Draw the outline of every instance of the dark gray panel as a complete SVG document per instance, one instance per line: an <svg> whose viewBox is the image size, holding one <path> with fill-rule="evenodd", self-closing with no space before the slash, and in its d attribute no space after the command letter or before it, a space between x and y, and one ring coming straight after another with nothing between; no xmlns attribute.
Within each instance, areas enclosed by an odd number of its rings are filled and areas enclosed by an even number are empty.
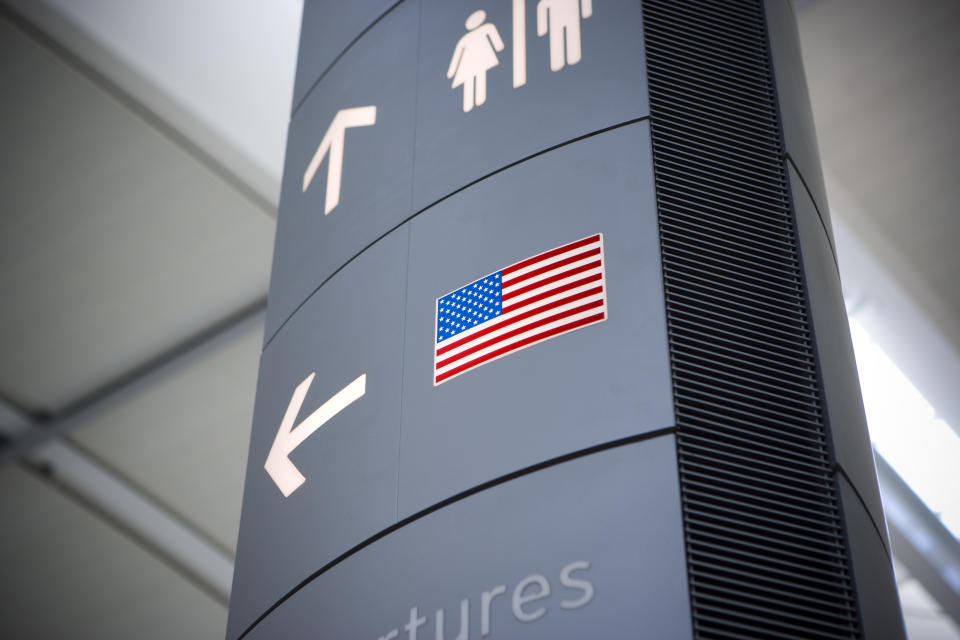
<svg viewBox="0 0 960 640"><path fill-rule="evenodd" d="M461 600L468 600L469 638L481 638L482 594L502 584L506 591L489 602L488 637L525 639L640 638L681 640L691 635L674 438L667 436L576 459L499 485L446 507L389 534L318 577L255 627L249 638L435 638L436 611L443 610L445 638L455 638L460 628ZM539 619L521 623L512 611L515 591L526 577L538 574L549 583L550 596L520 604L521 616L545 610ZM589 562L589 568L570 570L568 577L590 582L594 596L582 605L565 609L585 598L587 587L570 588L560 582L563 569L576 562ZM414 606L425 624L411 633L405 629ZM533 597L543 587L530 583L519 596Z"/></svg>
<svg viewBox="0 0 960 640"><path fill-rule="evenodd" d="M649 114L639 0L608 0L594 2L591 16L580 21L582 59L576 63L551 72L549 36L537 37L537 7L550 1L516 0L525 5L526 47L515 47L526 52L526 85L513 87L513 25L511 0L481 3L473 1L423 0L414 208L421 208L488 173L527 156L572 138ZM472 59L471 68L485 69L484 60L496 56L500 63L486 71L486 102L465 113L462 96L466 85L451 88L458 76L446 77L459 41L467 32L465 21L478 8L486 12L486 24L493 24L505 48L496 54L484 33L472 32L463 64Z"/></svg>
<svg viewBox="0 0 960 640"><path fill-rule="evenodd" d="M860 608L863 638L890 640L905 639L906 635L891 559L869 517L849 485L841 476L839 482L850 550L850 555Z"/></svg>
<svg viewBox="0 0 960 640"><path fill-rule="evenodd" d="M804 181L811 192L830 239L831 247L835 246L827 201L807 83L802 61L799 36L793 10L788 0L765 0L764 4L766 12L774 71L786 151L795 164Z"/></svg>
<svg viewBox="0 0 960 640"><path fill-rule="evenodd" d="M454 494L514 470L593 445L674 425L650 150L649 126L643 122L594 136L539 156L472 186L417 217L412 223L404 381L403 441L401 451L400 517L408 515ZM604 234L608 320L557 337L483 365L435 387L432 377L436 299L512 263L597 233Z"/></svg>
<svg viewBox="0 0 960 640"><path fill-rule="evenodd" d="M881 500L870 440L859 386L859 382L837 266L825 233L807 192L793 185L793 195L797 218L798 233L810 301L815 340L823 380L827 418L837 461L862 497L870 514L880 529L885 531Z"/></svg>
<svg viewBox="0 0 960 640"><path fill-rule="evenodd" d="M262 355L245 487L229 621L229 636L234 637L303 578L361 541L395 522L396 517L404 283L409 234L406 226L382 239L326 284L292 318ZM296 387L312 372L317 372L294 423L299 423L362 373L366 374L365 394L341 410L292 451L289 458L307 480L286 498L263 467Z"/></svg>
<svg viewBox="0 0 960 640"><path fill-rule="evenodd" d="M289 130L265 333L268 340L300 303L339 267L410 214L418 16L418 3L412 2L396 8L374 27L332 68L293 119ZM349 128L345 132L339 204L325 215L329 156L321 162L307 189L303 191L305 171L339 110L376 106L376 124Z"/></svg>
<svg viewBox="0 0 960 640"><path fill-rule="evenodd" d="M320 76L359 34L392 6L398 0L366 0L334 1L306 0L304 4L301 25L300 41L293 98L293 109L297 106Z"/></svg>

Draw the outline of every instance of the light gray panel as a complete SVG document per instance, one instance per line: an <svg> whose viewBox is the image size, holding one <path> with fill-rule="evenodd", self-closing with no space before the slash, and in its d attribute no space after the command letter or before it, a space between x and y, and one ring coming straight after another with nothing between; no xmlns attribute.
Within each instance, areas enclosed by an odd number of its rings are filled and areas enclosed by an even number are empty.
<svg viewBox="0 0 960 640"><path fill-rule="evenodd" d="M219 3L171 2L76 2L72 0L9 0L3 3L43 33L65 57L83 75L89 74L95 82L160 129L200 153L206 165L226 177L254 200L267 216L275 218L295 70L302 2L282 2L264 6L257 2L230 2L228 11Z"/></svg>
<svg viewBox="0 0 960 640"><path fill-rule="evenodd" d="M674 425L648 124L639 123L597 135L530 160L468 188L417 217L412 224L404 373L404 405L399 509L401 518L478 484L535 463L593 445ZM433 380L436 299L512 263L597 233L604 234L608 320L575 330L487 363L434 387Z"/></svg>
<svg viewBox="0 0 960 640"><path fill-rule="evenodd" d="M839 482L850 551L852 570L855 580L860 609L863 638L894 640L906 638L891 558L884 541L878 534L869 516L845 479L840 477Z"/></svg>
<svg viewBox="0 0 960 640"><path fill-rule="evenodd" d="M244 495L229 627L234 636L308 575L367 537L394 523L396 515L403 314L403 297L409 233L406 227L378 242L326 284L293 317L262 355ZM365 393L345 406L291 452L289 459L306 480L286 498L264 467L281 424L292 403L294 390L315 372L301 407L291 424L301 425L312 413L361 375L366 374Z"/></svg>
<svg viewBox="0 0 960 640"><path fill-rule="evenodd" d="M789 0L765 0L764 4L767 18L772 59L786 151L796 166L806 185L810 190L830 239L830 245L834 246L832 230L809 93L802 58L796 21Z"/></svg>
<svg viewBox="0 0 960 640"><path fill-rule="evenodd" d="M526 639L641 638L680 640L691 637L690 621L674 438L667 436L587 456L515 479L456 502L389 534L312 581L255 628L248 638L436 638L436 611L444 611L444 638L454 638L460 628L461 600L468 600L468 637L482 638L483 594L502 584L506 593L494 597L488 605L488 637ZM512 610L518 587L527 598L542 592L542 585L521 586L525 577L539 574L549 584L550 596L518 605L521 615L543 613L535 620L521 622ZM561 583L562 570L577 562L590 563L569 571L567 576L591 583L594 597L580 606L571 606L586 598L586 586L572 588ZM413 606L425 622L418 630L406 630Z"/></svg>
<svg viewBox="0 0 960 640"><path fill-rule="evenodd" d="M241 331L207 351L183 368L127 395L70 431L68 439L148 492L232 553L236 548L244 474L263 327L262 321L247 324Z"/></svg>
<svg viewBox="0 0 960 640"><path fill-rule="evenodd" d="M54 413L94 390L110 383L265 295L274 222L241 193L163 133L8 22L0 18L0 86L4 86L0 112L4 143L0 147L0 348L0 389L27 410Z"/></svg>
<svg viewBox="0 0 960 640"><path fill-rule="evenodd" d="M334 271L410 214L414 123L416 63L419 5L411 1L390 12L338 61L292 120L289 133L270 289L266 334L268 341L291 313ZM376 106L375 124L347 128L344 135L339 203L327 213L328 169L334 149L327 153L304 191L305 173L340 110Z"/></svg>
<svg viewBox="0 0 960 640"><path fill-rule="evenodd" d="M299 50L292 105L295 109L321 75L360 33L391 7L398 0L362 0L336 1L306 0L303 5Z"/></svg>
<svg viewBox="0 0 960 640"><path fill-rule="evenodd" d="M812 321L819 363L822 374L828 424L837 461L858 491L879 530L886 532L872 448L865 416L857 371L837 266L826 236L812 203L805 190L794 181L791 185L796 211L798 232L812 316Z"/></svg>
<svg viewBox="0 0 960 640"><path fill-rule="evenodd" d="M50 484L16 466L7 465L0 469L0 600L3 638L29 639L124 640L135 638L146 640L167 640L175 638L222 639L227 607L126 536Z"/></svg>
<svg viewBox="0 0 960 640"><path fill-rule="evenodd" d="M563 3L521 0L478 3L473 1L423 0L420 57L414 207L418 210L455 190L510 163L576 137L649 114L640 0L607 0L592 3L592 16L582 19L573 11L569 34L579 21L582 58L576 64L566 64L557 71L551 71L550 36L538 37L537 6L559 5ZM463 86L450 86L461 80L460 70L479 69L477 76L486 78L486 102L464 113ZM489 27L480 27L469 36L460 63L452 77L447 77L461 37L467 34L466 21L478 8L486 12L486 25L493 25L504 47L499 54L490 48L495 36ZM520 47L513 36L512 5L525 5L525 47ZM526 84L514 89L513 51L526 51ZM499 63L483 73L495 55ZM564 12L554 11L558 19Z"/></svg>

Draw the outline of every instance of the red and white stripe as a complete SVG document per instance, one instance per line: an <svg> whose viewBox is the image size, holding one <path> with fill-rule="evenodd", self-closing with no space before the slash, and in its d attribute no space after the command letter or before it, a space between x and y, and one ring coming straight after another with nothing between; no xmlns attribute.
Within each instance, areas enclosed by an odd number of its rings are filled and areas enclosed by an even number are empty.
<svg viewBox="0 0 960 640"><path fill-rule="evenodd" d="M543 253L502 269L502 311L501 315L454 336L435 346L434 386L478 366L569 331L605 320L607 316L602 234L597 234Z"/></svg>

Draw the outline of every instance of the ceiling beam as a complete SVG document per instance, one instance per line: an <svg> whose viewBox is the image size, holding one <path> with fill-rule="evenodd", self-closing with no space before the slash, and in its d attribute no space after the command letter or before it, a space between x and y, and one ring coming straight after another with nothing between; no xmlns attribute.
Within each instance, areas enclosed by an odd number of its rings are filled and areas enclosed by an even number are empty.
<svg viewBox="0 0 960 640"><path fill-rule="evenodd" d="M48 481L54 487L90 511L226 607L229 599L233 570L233 555L186 520L141 489L64 438L74 429L95 419L163 380L176 375L265 321L266 298L262 297L72 405L65 411L50 419L31 418L10 404L0 402L0 464L16 462Z"/></svg>
<svg viewBox="0 0 960 640"><path fill-rule="evenodd" d="M17 458L24 468L40 477L69 498L79 504L226 607L229 601L234 563L233 555L184 519L116 473L66 441L42 432L37 436L38 428L24 415L8 405L0 403L0 432L9 440L16 438L18 443L28 438L36 445L30 450L24 452Z"/></svg>
<svg viewBox="0 0 960 640"><path fill-rule="evenodd" d="M960 543L880 455L876 455L876 461L883 502L894 554L937 602L945 613L960 626Z"/></svg>
<svg viewBox="0 0 960 640"><path fill-rule="evenodd" d="M234 565L233 556L182 518L73 446L60 439L49 440L23 459L23 465L106 522L142 548L226 607L229 601Z"/></svg>
<svg viewBox="0 0 960 640"><path fill-rule="evenodd" d="M47 4L30 0L0 0L0 18L8 21L55 55L59 60L95 85L189 155L269 218L276 219L279 194L279 183L223 136L196 116L187 108L155 86L127 62Z"/></svg>
<svg viewBox="0 0 960 640"><path fill-rule="evenodd" d="M79 425L85 424L124 402L130 397L169 376L175 375L203 357L229 343L256 325L263 325L267 298L263 296L157 356L80 399L52 417L22 417L28 428L20 427L16 429L3 427L4 421L0 419L0 431L5 433L7 441L0 449L0 465L23 458L49 440L66 434ZM12 407L8 407L8 412L14 412Z"/></svg>
<svg viewBox="0 0 960 640"><path fill-rule="evenodd" d="M825 175L829 193L843 290L849 311L891 358L932 406L938 416L944 420L960 435L960 397L956 392L956 381L960 379L960 345L955 334L948 328L957 326L956 321L928 285L902 257L899 250L878 232L855 200L833 175L827 171Z"/></svg>

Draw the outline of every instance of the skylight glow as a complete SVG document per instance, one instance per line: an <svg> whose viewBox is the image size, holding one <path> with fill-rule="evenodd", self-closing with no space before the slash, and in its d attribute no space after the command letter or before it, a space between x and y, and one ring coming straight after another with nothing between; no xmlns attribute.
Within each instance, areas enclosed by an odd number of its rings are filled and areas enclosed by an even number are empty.
<svg viewBox="0 0 960 640"><path fill-rule="evenodd" d="M894 469L930 509L956 537L960 539L960 436L944 421L938 418L934 409L907 377L855 318L850 318L850 324L870 435L875 449Z"/></svg>

